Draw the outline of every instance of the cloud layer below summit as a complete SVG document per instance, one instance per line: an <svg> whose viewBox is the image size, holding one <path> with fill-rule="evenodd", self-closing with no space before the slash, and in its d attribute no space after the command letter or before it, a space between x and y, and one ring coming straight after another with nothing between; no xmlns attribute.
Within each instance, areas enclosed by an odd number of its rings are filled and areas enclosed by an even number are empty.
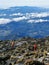
<svg viewBox="0 0 49 65"><path fill-rule="evenodd" d="M49 21L49 20L45 19L41 19L44 17L48 17L49 15L49 13L43 12L45 13L26 13L25 15L21 13L18 13L10 14L9 17L12 16L10 17L14 16L18 16L20 17L10 18L12 19L8 18L0 18L0 24L6 24L12 21L14 21L18 22L22 20L25 21L23 20L28 20L26 21L30 23L35 22L40 22ZM0 17L2 16L6 16L6 14L1 14ZM37 19L35 20L34 18L38 18L38 21Z"/></svg>

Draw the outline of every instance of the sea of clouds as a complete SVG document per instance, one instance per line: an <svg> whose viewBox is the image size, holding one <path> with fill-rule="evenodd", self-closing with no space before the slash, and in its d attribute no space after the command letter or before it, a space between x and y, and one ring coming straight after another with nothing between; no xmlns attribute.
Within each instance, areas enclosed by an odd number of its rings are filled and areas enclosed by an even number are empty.
<svg viewBox="0 0 49 65"><path fill-rule="evenodd" d="M26 13L26 14L22 14L22 13L14 13L14 14L10 14L9 17L15 16L15 18L4 18L4 16L7 16L7 14L0 14L0 24L6 24L12 21L15 21L15 22L20 22L21 20L27 20L28 23L33 23L33 22L45 22L45 21L49 21L49 20L46 19L41 19L41 17L49 17L49 13L46 12L42 12L42 13ZM36 20L32 18L39 18L38 20L37 19ZM16 16L19 16L19 17L16 17ZM3 16L3 17L2 16Z"/></svg>

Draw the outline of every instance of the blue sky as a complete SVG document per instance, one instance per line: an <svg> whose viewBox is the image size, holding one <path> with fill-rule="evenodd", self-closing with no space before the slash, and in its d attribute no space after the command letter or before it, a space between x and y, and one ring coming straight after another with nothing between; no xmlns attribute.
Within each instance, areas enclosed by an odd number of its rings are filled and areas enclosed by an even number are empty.
<svg viewBox="0 0 49 65"><path fill-rule="evenodd" d="M6 8L16 6L33 6L44 7L48 8L49 6L49 0L0 0L0 8Z"/></svg>

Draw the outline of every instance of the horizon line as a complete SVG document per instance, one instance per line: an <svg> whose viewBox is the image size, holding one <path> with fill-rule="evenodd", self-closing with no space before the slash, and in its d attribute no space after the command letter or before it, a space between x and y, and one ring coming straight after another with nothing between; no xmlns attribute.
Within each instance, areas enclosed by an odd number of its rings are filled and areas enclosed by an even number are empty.
<svg viewBox="0 0 49 65"><path fill-rule="evenodd" d="M8 9L16 7L33 7L44 8L49 9L49 7L45 7L37 6L13 6L5 8L0 8L1 9Z"/></svg>

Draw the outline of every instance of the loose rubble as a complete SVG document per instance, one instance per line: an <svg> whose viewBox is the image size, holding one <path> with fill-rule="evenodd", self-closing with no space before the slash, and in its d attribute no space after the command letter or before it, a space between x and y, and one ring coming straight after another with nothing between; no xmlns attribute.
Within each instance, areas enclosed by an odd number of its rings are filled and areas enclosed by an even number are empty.
<svg viewBox="0 0 49 65"><path fill-rule="evenodd" d="M28 37L16 40L12 40L0 41L0 65L49 65L49 38L40 39L26 38Z"/></svg>

